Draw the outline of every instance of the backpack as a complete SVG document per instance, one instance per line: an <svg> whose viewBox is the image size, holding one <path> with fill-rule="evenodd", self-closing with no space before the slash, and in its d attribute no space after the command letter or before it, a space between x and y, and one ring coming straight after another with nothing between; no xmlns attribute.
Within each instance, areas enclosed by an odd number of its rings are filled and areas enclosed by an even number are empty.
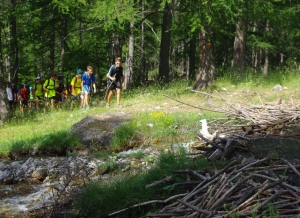
<svg viewBox="0 0 300 218"><path fill-rule="evenodd" d="M37 91L37 85L39 84L35 83L35 87L34 87L35 93ZM42 90L41 91L44 92L44 90L43 90L43 84L41 82L40 85L41 85ZM49 83L47 84L47 87ZM49 81L48 81L49 82Z"/></svg>
<svg viewBox="0 0 300 218"><path fill-rule="evenodd" d="M49 83L49 79L45 80L47 81L47 85L45 87L47 90ZM54 91L56 87L55 86L56 86L55 81L54 79L54 90L53 88Z"/></svg>
<svg viewBox="0 0 300 218"><path fill-rule="evenodd" d="M114 77L116 73L116 66L113 64L110 69L109 72L109 74L111 70L114 74L113 76L111 75L109 75L113 77ZM110 87L110 86L112 82L107 76L107 88Z"/></svg>
<svg viewBox="0 0 300 218"><path fill-rule="evenodd" d="M73 87L70 83L69 89L69 93L72 93L73 89ZM76 75L75 78L76 78L74 84L74 89L78 87L75 87L76 82L77 84L77 79L78 79ZM73 80L72 78L71 82ZM73 77L73 78L74 78L75 77Z"/></svg>

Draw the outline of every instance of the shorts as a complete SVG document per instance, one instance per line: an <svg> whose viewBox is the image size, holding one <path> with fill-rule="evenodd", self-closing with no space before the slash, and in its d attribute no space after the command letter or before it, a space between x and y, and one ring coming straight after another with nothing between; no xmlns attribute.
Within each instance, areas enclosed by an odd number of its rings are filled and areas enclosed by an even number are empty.
<svg viewBox="0 0 300 218"><path fill-rule="evenodd" d="M78 94L76 97L73 95L71 96L71 100L74 101L79 100L84 98L85 97L81 94L83 93Z"/></svg>
<svg viewBox="0 0 300 218"><path fill-rule="evenodd" d="M90 94L91 92L91 86L87 85L84 85L83 88L83 92Z"/></svg>
<svg viewBox="0 0 300 218"><path fill-rule="evenodd" d="M108 90L113 90L117 88L121 88L121 82L119 81L114 81L116 82L112 82L112 84L108 85Z"/></svg>
<svg viewBox="0 0 300 218"><path fill-rule="evenodd" d="M44 100L44 97L42 96L36 96L36 100L35 98L36 102L38 100Z"/></svg>
<svg viewBox="0 0 300 218"><path fill-rule="evenodd" d="M21 102L22 106L26 106L24 107L28 106L28 100L22 100Z"/></svg>
<svg viewBox="0 0 300 218"><path fill-rule="evenodd" d="M55 101L56 97L57 96L53 96L49 98L47 97L46 96L45 101L48 102L51 100L49 99L54 99Z"/></svg>

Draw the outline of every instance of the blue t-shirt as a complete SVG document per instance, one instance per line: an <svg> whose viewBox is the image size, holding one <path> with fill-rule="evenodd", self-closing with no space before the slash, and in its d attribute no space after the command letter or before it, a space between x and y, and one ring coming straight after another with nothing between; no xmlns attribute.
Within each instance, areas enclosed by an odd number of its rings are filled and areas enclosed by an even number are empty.
<svg viewBox="0 0 300 218"><path fill-rule="evenodd" d="M95 82L95 77L92 73L92 75L90 75L86 72L85 72L82 77L83 85L91 86L91 84Z"/></svg>

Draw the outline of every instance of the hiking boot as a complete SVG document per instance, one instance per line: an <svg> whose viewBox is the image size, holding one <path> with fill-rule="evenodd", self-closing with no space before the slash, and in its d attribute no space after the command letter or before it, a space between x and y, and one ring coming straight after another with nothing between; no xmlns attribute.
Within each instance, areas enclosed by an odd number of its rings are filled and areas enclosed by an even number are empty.
<svg viewBox="0 0 300 218"><path fill-rule="evenodd" d="M110 106L109 104L106 104L106 107L107 109L111 107Z"/></svg>
<svg viewBox="0 0 300 218"><path fill-rule="evenodd" d="M119 103L116 107L119 109L122 108L122 107Z"/></svg>

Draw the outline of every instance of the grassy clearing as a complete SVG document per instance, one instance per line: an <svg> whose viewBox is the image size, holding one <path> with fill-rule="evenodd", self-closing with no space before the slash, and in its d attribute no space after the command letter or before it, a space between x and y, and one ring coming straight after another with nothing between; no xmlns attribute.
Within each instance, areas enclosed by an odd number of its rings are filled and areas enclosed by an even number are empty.
<svg viewBox="0 0 300 218"><path fill-rule="evenodd" d="M175 153L171 152L167 153L162 153L155 167L151 169L147 172L143 172L120 179L117 179L113 181L99 183L97 182L89 185L83 195L81 195L75 206L80 209L81 213L88 217L99 217L102 215L150 200L162 200L168 196L186 192L180 187L176 187L172 185L164 184L164 185L146 189L145 186L166 177L172 175L172 170L187 169L191 168L196 169L201 169L207 166L206 160L201 158L193 159L188 158L183 149L180 149L179 153ZM162 205L150 205L152 206L141 207L137 210L133 210L119 216L117 217L139 217L149 211L155 211ZM183 175L173 178L170 184L177 182L184 182L186 178Z"/></svg>
<svg viewBox="0 0 300 218"><path fill-rule="evenodd" d="M191 88L188 81L184 80L179 80L165 86L156 85L144 88L139 88L132 90L123 91L121 103L124 106L121 111L133 113L136 118L127 126L121 127L118 131L118 135L112 140L112 147L116 146L117 151L120 144L124 143L123 138L127 140L135 136L139 132L143 132L149 142L160 142L164 141L175 142L194 140L194 132L199 130L199 120L205 118L209 120L222 116L222 114L218 114L191 107L165 96L170 96L182 102L199 107L207 107L207 99L205 95L195 92L191 92ZM33 147L37 148L44 147L51 149L52 146L60 146L65 147L80 146L73 136L69 137L67 133L71 126L89 114L107 113L109 111L104 107L103 96L93 96L94 106L87 111L76 109L70 112L68 105L64 106L62 110L43 113L30 113L23 115L17 112L13 119L0 127L0 156L6 156L13 149L19 149L25 151ZM275 101L279 92L282 96L283 102L288 102L292 97L295 104L300 103L300 97L298 87L300 83L300 78L298 72L284 71L272 72L266 76L259 74L248 72L240 75L226 74L222 77L218 78L214 84L205 91L217 96L215 89L229 101L234 103L249 104L261 104L261 100L264 102L270 102ZM280 92L271 90L276 84L280 84L287 89ZM112 107L109 112L117 112L114 107L115 99L115 95L112 102ZM224 105L224 102L214 99L218 105Z"/></svg>

